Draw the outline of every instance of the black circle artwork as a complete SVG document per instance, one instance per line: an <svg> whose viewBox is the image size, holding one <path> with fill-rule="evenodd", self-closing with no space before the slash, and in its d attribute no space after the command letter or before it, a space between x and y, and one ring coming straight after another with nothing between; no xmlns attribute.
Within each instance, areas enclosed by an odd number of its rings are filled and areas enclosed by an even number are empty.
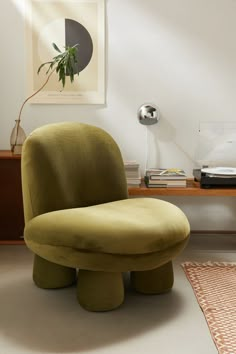
<svg viewBox="0 0 236 354"><path fill-rule="evenodd" d="M73 46L77 44L78 44L78 49L77 56L79 72L80 72L86 68L86 67L89 63L92 57L93 53L93 44L92 39L89 32L88 31L83 25L76 21L71 19L65 19L65 45L68 46Z"/></svg>

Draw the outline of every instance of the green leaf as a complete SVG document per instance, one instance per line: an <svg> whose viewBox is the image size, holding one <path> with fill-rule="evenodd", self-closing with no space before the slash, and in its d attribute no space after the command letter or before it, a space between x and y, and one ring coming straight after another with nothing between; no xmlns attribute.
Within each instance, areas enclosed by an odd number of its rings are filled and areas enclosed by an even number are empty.
<svg viewBox="0 0 236 354"><path fill-rule="evenodd" d="M61 53L61 51L55 43L52 43L53 48L57 51Z"/></svg>
<svg viewBox="0 0 236 354"><path fill-rule="evenodd" d="M61 59L64 55L63 53L58 55L54 57L53 56L53 60L56 60L57 61Z"/></svg>
<svg viewBox="0 0 236 354"><path fill-rule="evenodd" d="M48 64L51 64L53 62L44 62L46 63L41 64L38 69L37 74L39 74L39 73L43 67L44 66Z"/></svg>
<svg viewBox="0 0 236 354"><path fill-rule="evenodd" d="M70 78L71 84L74 80L74 72L71 72L70 74Z"/></svg>
<svg viewBox="0 0 236 354"><path fill-rule="evenodd" d="M65 74L62 78L62 84L64 89L65 83L66 79L65 81Z"/></svg>
<svg viewBox="0 0 236 354"><path fill-rule="evenodd" d="M62 81L63 88L65 85L66 79L66 75L64 66L60 66L59 71L59 81Z"/></svg>

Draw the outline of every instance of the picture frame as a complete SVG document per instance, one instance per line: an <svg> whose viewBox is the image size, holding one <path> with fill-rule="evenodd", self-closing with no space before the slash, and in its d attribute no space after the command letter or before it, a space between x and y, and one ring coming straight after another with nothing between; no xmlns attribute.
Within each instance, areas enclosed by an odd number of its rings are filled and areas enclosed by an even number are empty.
<svg viewBox="0 0 236 354"><path fill-rule="evenodd" d="M53 74L45 87L36 95L32 98L31 103L44 104L105 104L105 7L104 0L26 0L25 23L26 32L27 82L27 90L29 95L33 94L42 86L46 79L46 69L38 74L37 73L39 66L44 62L49 61L58 54L53 47L51 43L55 43L63 52L65 46L69 46L78 45L78 62L80 74L76 75L73 83L71 83L68 76L64 89L58 80L58 76L55 72Z"/></svg>

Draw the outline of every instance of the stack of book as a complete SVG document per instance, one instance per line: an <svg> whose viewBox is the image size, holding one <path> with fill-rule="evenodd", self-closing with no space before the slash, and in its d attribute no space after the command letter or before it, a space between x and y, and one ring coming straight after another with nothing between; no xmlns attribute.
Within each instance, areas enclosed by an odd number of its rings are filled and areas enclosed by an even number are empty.
<svg viewBox="0 0 236 354"><path fill-rule="evenodd" d="M146 186L150 188L178 187L186 187L186 183L187 178L185 172L181 169L169 168L171 169L166 169L150 168L152 169L147 169L146 172L144 179Z"/></svg>
<svg viewBox="0 0 236 354"><path fill-rule="evenodd" d="M128 187L135 187L140 186L141 182L140 165L135 161L125 161L124 163L126 176Z"/></svg>

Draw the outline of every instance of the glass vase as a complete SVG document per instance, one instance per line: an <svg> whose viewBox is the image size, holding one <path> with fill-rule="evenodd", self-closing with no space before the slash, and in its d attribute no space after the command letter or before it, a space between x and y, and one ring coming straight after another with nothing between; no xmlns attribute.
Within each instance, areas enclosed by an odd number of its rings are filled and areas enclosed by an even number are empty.
<svg viewBox="0 0 236 354"><path fill-rule="evenodd" d="M20 120L15 120L15 125L13 129L11 134L10 139L11 150L13 154L21 154L22 152L22 147L24 142L26 138L26 135L23 129L20 125Z"/></svg>

